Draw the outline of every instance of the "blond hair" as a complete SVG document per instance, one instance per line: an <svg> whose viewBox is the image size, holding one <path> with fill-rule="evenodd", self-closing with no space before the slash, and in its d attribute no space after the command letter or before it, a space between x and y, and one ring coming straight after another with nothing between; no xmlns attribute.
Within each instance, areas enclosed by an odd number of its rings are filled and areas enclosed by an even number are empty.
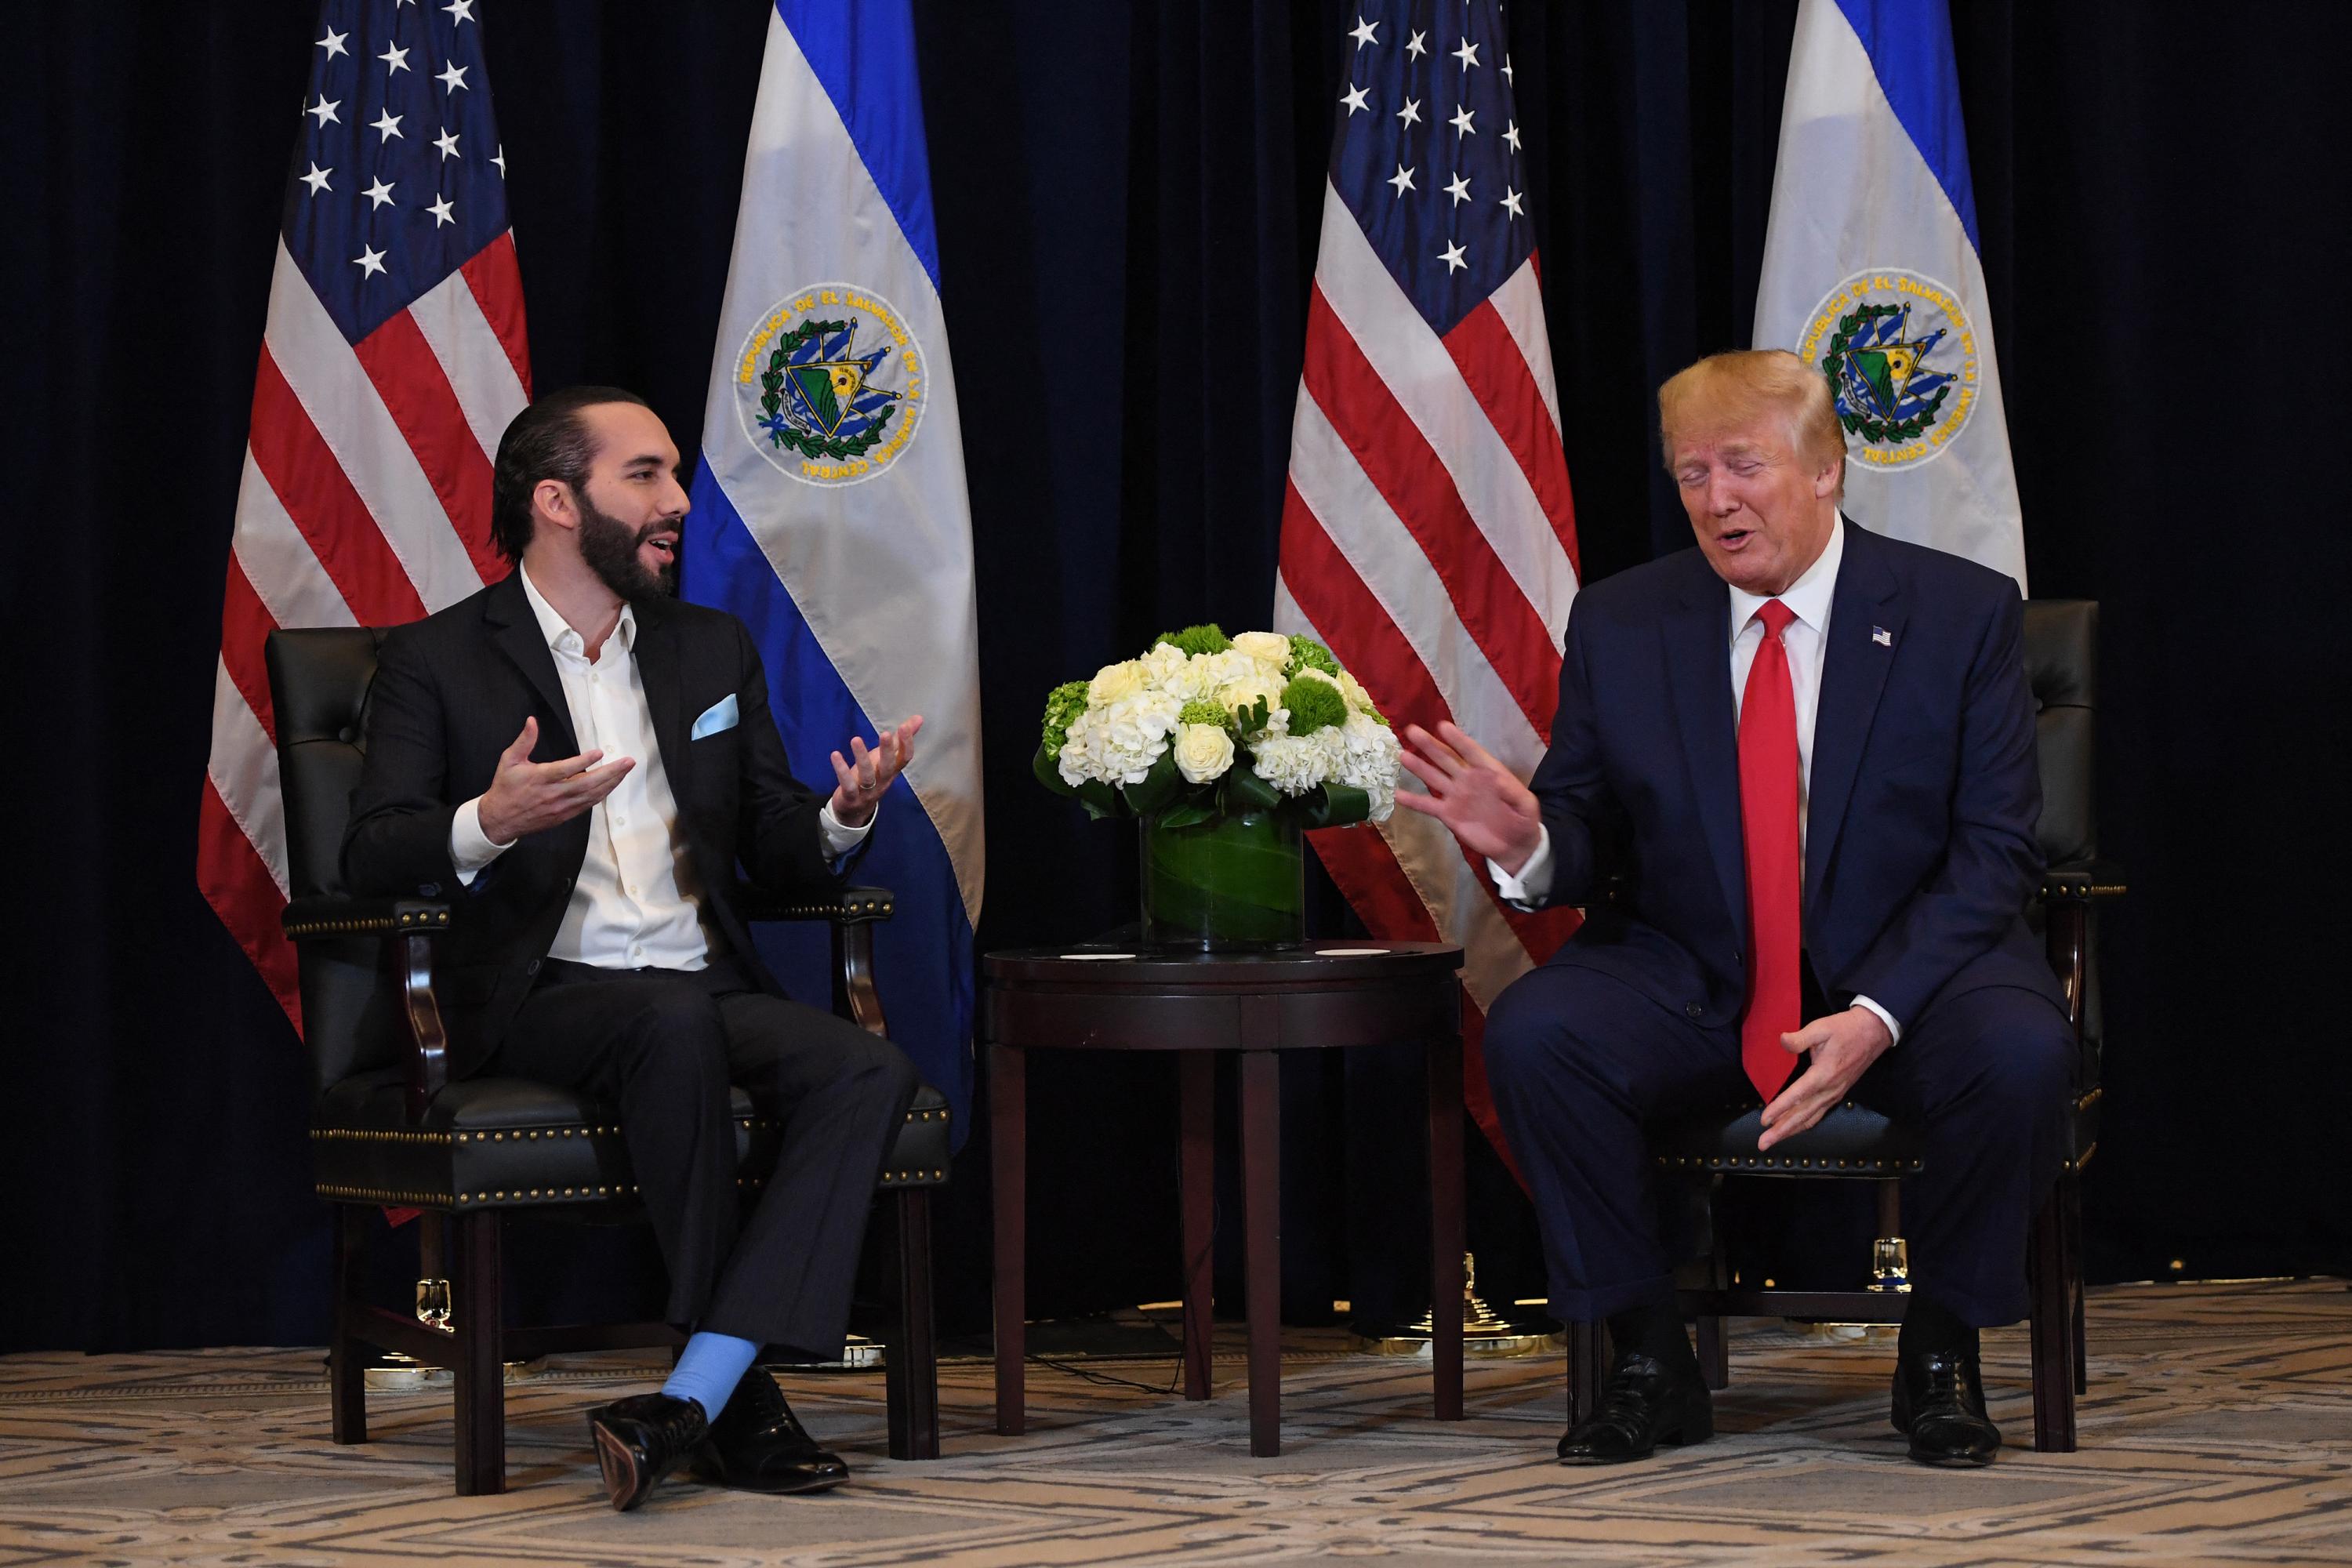
<svg viewBox="0 0 2352 1568"><path fill-rule="evenodd" d="M1677 436L1696 438L1749 426L1771 416L1785 421L1794 452L1817 468L1845 456L1845 443L1827 378L1792 353L1776 349L1718 353L1699 360L1663 383L1658 395L1662 453L1671 471ZM1839 494L1843 492L1843 473L1840 473Z"/></svg>

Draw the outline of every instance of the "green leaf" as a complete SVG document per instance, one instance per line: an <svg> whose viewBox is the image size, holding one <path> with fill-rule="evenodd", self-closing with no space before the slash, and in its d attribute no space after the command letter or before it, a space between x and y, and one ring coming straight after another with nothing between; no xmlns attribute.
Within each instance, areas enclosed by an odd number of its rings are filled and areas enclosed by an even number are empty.
<svg viewBox="0 0 2352 1568"><path fill-rule="evenodd" d="M1179 805L1164 812L1155 822L1160 829L1173 830L1194 826L1211 820L1218 814L1213 800L1200 800Z"/></svg>
<svg viewBox="0 0 2352 1568"><path fill-rule="evenodd" d="M1222 782L1219 795L1220 808L1228 816L1244 815L1249 812L1272 810L1281 804L1283 797L1273 785L1255 773L1255 769L1237 757L1234 765L1228 770Z"/></svg>
<svg viewBox="0 0 2352 1568"><path fill-rule="evenodd" d="M1332 827L1349 826L1368 820L1371 804L1370 794L1360 787L1328 783L1300 798L1302 826L1310 828Z"/></svg>
<svg viewBox="0 0 2352 1568"><path fill-rule="evenodd" d="M1120 793L1129 807L1138 816L1152 816L1172 802L1182 787L1183 782L1176 764L1171 748L1162 753L1141 783L1122 786Z"/></svg>
<svg viewBox="0 0 2352 1568"><path fill-rule="evenodd" d="M1040 784L1054 793L1070 798L1079 798L1080 790L1073 786L1061 776L1056 761L1049 755L1041 744L1033 760L1033 773Z"/></svg>
<svg viewBox="0 0 2352 1568"><path fill-rule="evenodd" d="M1101 780L1088 780L1076 788L1076 795L1094 820L1127 816L1120 795L1115 787Z"/></svg>

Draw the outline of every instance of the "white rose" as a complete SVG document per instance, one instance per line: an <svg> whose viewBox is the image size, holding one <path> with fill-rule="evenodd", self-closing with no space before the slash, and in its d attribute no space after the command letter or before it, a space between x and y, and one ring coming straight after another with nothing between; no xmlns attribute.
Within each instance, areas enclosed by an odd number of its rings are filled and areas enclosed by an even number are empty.
<svg viewBox="0 0 2352 1568"><path fill-rule="evenodd" d="M1227 685L1217 693L1216 700L1236 715L1262 701L1266 705L1268 715L1266 729L1260 733L1283 733L1286 731L1287 711L1282 706L1283 681L1262 674L1254 674Z"/></svg>
<svg viewBox="0 0 2352 1568"><path fill-rule="evenodd" d="M1287 666L1291 653L1289 640L1285 635L1267 632L1246 632L1232 637L1234 648L1276 675L1279 675Z"/></svg>
<svg viewBox="0 0 2352 1568"><path fill-rule="evenodd" d="M1146 672L1140 661L1129 660L1102 668L1088 684L1089 706L1103 707L1140 692L1146 682Z"/></svg>
<svg viewBox="0 0 2352 1568"><path fill-rule="evenodd" d="M1342 669L1337 683L1347 700L1351 713L1370 714L1378 710L1369 692L1352 674Z"/></svg>
<svg viewBox="0 0 2352 1568"><path fill-rule="evenodd" d="M1181 724L1172 749L1178 769L1189 784L1204 784L1222 777L1232 765L1235 752L1232 738L1222 726L1206 724Z"/></svg>

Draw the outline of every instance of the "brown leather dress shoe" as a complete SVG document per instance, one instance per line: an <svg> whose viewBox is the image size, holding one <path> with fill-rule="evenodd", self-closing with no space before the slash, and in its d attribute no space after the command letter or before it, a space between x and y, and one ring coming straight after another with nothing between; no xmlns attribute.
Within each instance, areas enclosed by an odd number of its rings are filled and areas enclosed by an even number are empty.
<svg viewBox="0 0 2352 1568"><path fill-rule="evenodd" d="M1636 1350L1619 1354L1601 1392L1599 1413L1569 1430L1559 1442L1558 1455L1563 1463L1583 1465L1621 1463L1648 1458L1661 1443L1687 1446L1712 1436L1712 1398L1695 1364L1676 1369Z"/></svg>
<svg viewBox="0 0 2352 1568"><path fill-rule="evenodd" d="M755 1365L746 1373L691 1460L695 1475L707 1481L732 1489L774 1494L818 1492L839 1485L849 1478L848 1467L835 1455L821 1448L802 1426L771 1375Z"/></svg>
<svg viewBox="0 0 2352 1568"><path fill-rule="evenodd" d="M694 1401L656 1393L624 1398L591 1411L588 1417L591 1436L610 1500L616 1510L625 1511L636 1508L657 1483L704 1442L709 1427L700 1405Z"/></svg>
<svg viewBox="0 0 2352 1568"><path fill-rule="evenodd" d="M1978 1358L1959 1351L1938 1350L1899 1358L1893 1384L1891 1424L1909 1437L1908 1455L1913 1460L1929 1465L1979 1467L1990 1464L2001 1443L2000 1433L1986 1414Z"/></svg>

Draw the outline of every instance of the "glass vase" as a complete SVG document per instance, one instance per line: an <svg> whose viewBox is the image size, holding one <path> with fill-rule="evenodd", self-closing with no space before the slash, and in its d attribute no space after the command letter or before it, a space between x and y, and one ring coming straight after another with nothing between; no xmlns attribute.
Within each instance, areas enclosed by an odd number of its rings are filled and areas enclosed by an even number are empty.
<svg viewBox="0 0 2352 1568"><path fill-rule="evenodd" d="M1188 826L1164 829L1147 818L1139 825L1143 940L1156 949L1216 952L1261 950L1300 942L1304 935L1304 842L1296 819L1266 811L1217 817Z"/></svg>

